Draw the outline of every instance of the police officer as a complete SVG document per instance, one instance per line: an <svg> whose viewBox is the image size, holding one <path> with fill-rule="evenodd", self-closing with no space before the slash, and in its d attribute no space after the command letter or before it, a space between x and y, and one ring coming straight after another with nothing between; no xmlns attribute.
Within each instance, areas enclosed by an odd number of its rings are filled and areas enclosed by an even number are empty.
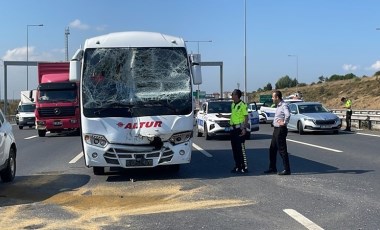
<svg viewBox="0 0 380 230"><path fill-rule="evenodd" d="M275 116L273 122L274 129L271 143L269 151L269 158L270 162L268 170L264 171L264 173L269 174L277 173L276 160L277 154L277 150L282 158L284 170L278 173L280 175L291 175L290 167L289 158L287 150L286 137L288 132L287 125L289 121L290 117L290 113L289 111L288 104L282 99L282 95L281 91L276 90L272 95L272 100L276 105L276 109Z"/></svg>
<svg viewBox="0 0 380 230"><path fill-rule="evenodd" d="M342 97L340 101L344 103L344 107L342 107L347 109L346 112L346 127L345 131L351 131L351 120L352 112L351 105L352 107L352 102L351 100L344 97Z"/></svg>
<svg viewBox="0 0 380 230"><path fill-rule="evenodd" d="M242 93L239 89L235 89L232 93L233 102L231 106L231 115L230 119L231 131L231 143L233 155L235 163L235 167L230 171L233 173L248 173L247 157L246 156L245 143L246 127L248 127L248 114L247 105L240 99L242 94Z"/></svg>

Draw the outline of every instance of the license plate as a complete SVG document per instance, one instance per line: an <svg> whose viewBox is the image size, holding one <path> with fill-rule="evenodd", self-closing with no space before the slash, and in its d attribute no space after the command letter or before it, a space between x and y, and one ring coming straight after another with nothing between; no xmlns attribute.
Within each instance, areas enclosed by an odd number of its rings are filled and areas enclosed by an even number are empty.
<svg viewBox="0 0 380 230"><path fill-rule="evenodd" d="M230 127L225 127L225 131L228 132L230 131Z"/></svg>
<svg viewBox="0 0 380 230"><path fill-rule="evenodd" d="M55 126L62 126L62 122L60 121L54 121L53 124Z"/></svg>
<svg viewBox="0 0 380 230"><path fill-rule="evenodd" d="M27 124L34 124L34 122L27 122Z"/></svg>
<svg viewBox="0 0 380 230"><path fill-rule="evenodd" d="M331 126L327 125L322 125L321 128L331 128Z"/></svg>
<svg viewBox="0 0 380 230"><path fill-rule="evenodd" d="M135 160L126 160L126 165L127 167L140 166L153 166L153 159L149 159L139 158Z"/></svg>

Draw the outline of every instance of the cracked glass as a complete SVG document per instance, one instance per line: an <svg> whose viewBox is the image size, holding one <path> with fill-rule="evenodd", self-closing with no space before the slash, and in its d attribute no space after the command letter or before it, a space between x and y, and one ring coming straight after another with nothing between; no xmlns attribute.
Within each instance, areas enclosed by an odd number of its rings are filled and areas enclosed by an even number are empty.
<svg viewBox="0 0 380 230"><path fill-rule="evenodd" d="M97 49L87 49L84 56L83 74L82 81L82 95L83 112L86 117L129 117L146 116L169 115L181 115L190 114L192 110L191 80L187 54L185 48L99 48Z"/></svg>

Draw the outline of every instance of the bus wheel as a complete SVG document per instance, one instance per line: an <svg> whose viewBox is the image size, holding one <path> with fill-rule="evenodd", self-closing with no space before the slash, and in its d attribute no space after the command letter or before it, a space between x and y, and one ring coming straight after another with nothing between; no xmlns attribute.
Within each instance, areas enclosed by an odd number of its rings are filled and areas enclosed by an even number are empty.
<svg viewBox="0 0 380 230"><path fill-rule="evenodd" d="M94 175L104 175L104 167L93 167L93 171Z"/></svg>

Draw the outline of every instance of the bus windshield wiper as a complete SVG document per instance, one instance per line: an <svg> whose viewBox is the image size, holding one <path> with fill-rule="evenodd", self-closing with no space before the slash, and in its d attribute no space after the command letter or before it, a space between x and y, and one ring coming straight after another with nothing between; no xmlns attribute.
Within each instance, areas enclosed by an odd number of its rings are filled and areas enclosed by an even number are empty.
<svg viewBox="0 0 380 230"><path fill-rule="evenodd" d="M112 103L105 104L104 107L99 109L95 111L94 112L95 115L100 115L100 113L106 110L114 108L126 108L130 109L130 110L132 114L132 108L136 106L134 104L118 102L110 102Z"/></svg>
<svg viewBox="0 0 380 230"><path fill-rule="evenodd" d="M138 104L144 107L156 107L158 106L168 108L173 111L176 111L176 108L168 103L164 101L160 100L148 100L146 101L139 101Z"/></svg>

